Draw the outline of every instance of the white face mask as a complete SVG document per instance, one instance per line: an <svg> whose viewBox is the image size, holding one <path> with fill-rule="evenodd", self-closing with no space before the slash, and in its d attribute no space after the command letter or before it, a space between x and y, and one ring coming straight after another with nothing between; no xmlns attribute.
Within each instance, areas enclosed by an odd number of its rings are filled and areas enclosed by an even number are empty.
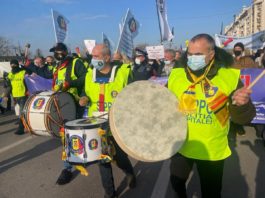
<svg viewBox="0 0 265 198"><path fill-rule="evenodd" d="M172 61L166 60L163 62L167 65L169 65L171 62Z"/></svg>
<svg viewBox="0 0 265 198"><path fill-rule="evenodd" d="M148 64L153 65L155 63L153 61L149 61Z"/></svg>
<svg viewBox="0 0 265 198"><path fill-rule="evenodd" d="M190 69L194 71L197 71L205 67L206 66L205 57L207 56L203 55L190 55L192 56L188 56L188 60L187 64Z"/></svg>
<svg viewBox="0 0 265 198"><path fill-rule="evenodd" d="M105 65L103 60L97 60L92 58L91 63L94 67L95 68L100 71L101 70L102 70Z"/></svg>
<svg viewBox="0 0 265 198"><path fill-rule="evenodd" d="M141 64L141 62L139 58L136 58L135 61L136 64L139 65Z"/></svg>

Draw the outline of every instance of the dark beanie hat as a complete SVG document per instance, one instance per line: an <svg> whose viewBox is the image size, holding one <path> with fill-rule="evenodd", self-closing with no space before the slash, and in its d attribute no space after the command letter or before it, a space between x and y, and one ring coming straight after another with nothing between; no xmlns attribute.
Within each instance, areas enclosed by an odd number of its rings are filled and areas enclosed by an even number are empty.
<svg viewBox="0 0 265 198"><path fill-rule="evenodd" d="M19 64L18 60L14 59L13 58L10 62L10 66L11 65L13 64L18 66Z"/></svg>
<svg viewBox="0 0 265 198"><path fill-rule="evenodd" d="M49 50L51 52L59 51L63 51L67 52L68 51L67 46L63 43L57 43L54 47Z"/></svg>
<svg viewBox="0 0 265 198"><path fill-rule="evenodd" d="M234 47L235 48L236 47L240 47L244 52L244 44L240 42L239 42L235 44Z"/></svg>

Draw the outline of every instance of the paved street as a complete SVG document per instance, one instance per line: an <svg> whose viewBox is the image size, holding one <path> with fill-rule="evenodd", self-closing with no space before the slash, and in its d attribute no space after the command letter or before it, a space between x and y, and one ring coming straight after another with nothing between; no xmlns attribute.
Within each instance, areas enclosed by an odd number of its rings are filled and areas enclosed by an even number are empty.
<svg viewBox="0 0 265 198"><path fill-rule="evenodd" d="M35 137L28 134L20 136L14 134L17 126L16 123L17 119L12 112L8 112L4 115L0 115L0 198L74 198L100 198L104 195L99 176L99 172L97 164L87 167L90 175L87 177L81 175L77 172L74 173L74 178L71 183L64 186L59 186L55 184L56 180L62 169L62 162L60 158L61 150L61 145L58 139L46 137ZM238 137L236 141L230 140L233 155L226 160L223 181L223 197L228 198L263 198L265 194L265 151L262 140L256 138L256 134L253 128L246 126L247 135ZM128 189L125 184L125 176L115 165L113 166L116 187L120 198L169 198L174 197L172 190L169 184L169 161L153 163L145 163L131 159L137 176L137 187L132 190ZM200 197L199 179L195 170L191 176L187 184L189 193L189 197Z"/></svg>

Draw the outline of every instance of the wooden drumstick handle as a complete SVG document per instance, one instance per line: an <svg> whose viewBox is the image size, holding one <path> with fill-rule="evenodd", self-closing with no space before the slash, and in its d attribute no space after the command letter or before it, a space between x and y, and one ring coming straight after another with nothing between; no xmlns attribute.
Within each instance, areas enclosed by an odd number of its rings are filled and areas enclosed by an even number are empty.
<svg viewBox="0 0 265 198"><path fill-rule="evenodd" d="M247 89L251 89L265 74L265 70L263 70L254 80L247 88ZM237 103L234 101L231 103L234 105Z"/></svg>
<svg viewBox="0 0 265 198"><path fill-rule="evenodd" d="M247 88L247 89L251 89L265 74L265 70L263 70L254 80Z"/></svg>

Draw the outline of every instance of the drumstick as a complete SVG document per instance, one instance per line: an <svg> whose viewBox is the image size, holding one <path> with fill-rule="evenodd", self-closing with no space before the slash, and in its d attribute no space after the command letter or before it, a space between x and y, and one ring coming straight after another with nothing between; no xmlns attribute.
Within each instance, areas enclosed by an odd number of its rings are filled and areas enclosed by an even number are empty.
<svg viewBox="0 0 265 198"><path fill-rule="evenodd" d="M263 70L254 80L247 88L247 89L251 89L264 75L265 74L265 70Z"/></svg>
<svg viewBox="0 0 265 198"><path fill-rule="evenodd" d="M92 116L92 118L99 118L103 117L109 113L104 113L104 114L97 116Z"/></svg>
<svg viewBox="0 0 265 198"><path fill-rule="evenodd" d="M265 70L263 70L254 80L247 88L247 89L251 89L265 74ZM237 103L234 101L231 103L234 105Z"/></svg>

